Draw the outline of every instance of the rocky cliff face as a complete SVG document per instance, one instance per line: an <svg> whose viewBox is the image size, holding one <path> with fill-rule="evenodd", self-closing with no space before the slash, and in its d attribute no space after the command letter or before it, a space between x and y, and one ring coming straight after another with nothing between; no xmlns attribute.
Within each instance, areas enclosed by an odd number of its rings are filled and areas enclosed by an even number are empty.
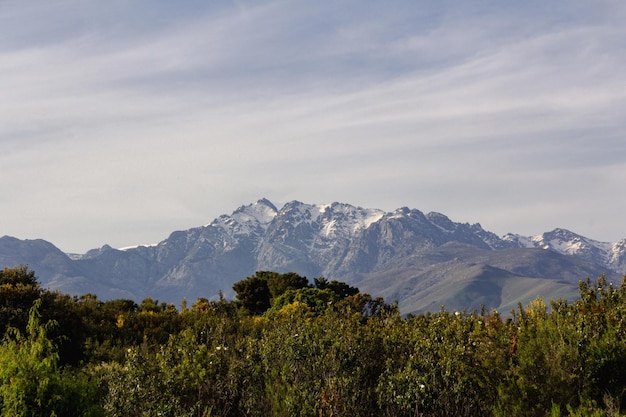
<svg viewBox="0 0 626 417"><path fill-rule="evenodd" d="M254 203L240 207L231 214L220 216L207 225L173 233L159 244L118 250L105 245L81 255L68 256L46 241L24 241L8 237L0 238L0 262L8 267L24 262L35 270L43 286L74 294L95 293L101 298L131 298L139 301L147 296L178 304L184 297L192 301L199 297L213 298L222 290L227 297L233 296L232 284L258 270L293 271L310 278L322 276L359 285L363 291L396 299L411 312L440 301L455 303L459 300L489 300L495 308L513 301L507 293L513 283L527 282L528 287L551 288L553 293L572 295L578 280L605 273L614 278L626 274L626 241L611 243L598 242L562 229L530 237L510 234L500 238L477 224L457 223L440 213L423 213L416 209L402 208L390 213L339 203L316 205L292 201L279 209L265 198ZM468 291L474 294L481 289L488 293L467 297ZM445 284L439 291L439 299L433 289ZM551 280L547 284L542 281L527 281L532 279ZM465 307L476 307L475 302Z"/></svg>

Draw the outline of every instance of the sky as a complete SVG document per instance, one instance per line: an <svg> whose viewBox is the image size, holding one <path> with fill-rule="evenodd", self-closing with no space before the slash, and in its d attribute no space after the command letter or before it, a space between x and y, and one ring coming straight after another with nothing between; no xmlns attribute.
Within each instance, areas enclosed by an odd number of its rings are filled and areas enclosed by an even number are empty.
<svg viewBox="0 0 626 417"><path fill-rule="evenodd" d="M0 235L48 240L65 252L83 253L106 244L116 247L157 243L174 231L200 226L265 196L279 207L292 200L313 204L337 202L392 211L401 206L443 213L456 222L478 223L495 234L535 235L561 227L595 240L613 243L626 238L626 24L626 3L621 0L554 1L372 0L267 1L131 0L0 0Z"/></svg>

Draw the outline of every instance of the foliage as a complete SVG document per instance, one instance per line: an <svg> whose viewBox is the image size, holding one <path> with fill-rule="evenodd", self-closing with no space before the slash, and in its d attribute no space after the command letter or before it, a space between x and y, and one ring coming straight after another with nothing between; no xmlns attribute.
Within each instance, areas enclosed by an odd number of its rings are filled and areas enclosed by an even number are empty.
<svg viewBox="0 0 626 417"><path fill-rule="evenodd" d="M252 314L261 314L271 307L270 298L271 300L271 294L268 286L267 277L257 273L257 275L249 277L234 284L233 288L236 293L237 299L243 308Z"/></svg>
<svg viewBox="0 0 626 417"><path fill-rule="evenodd" d="M22 265L11 268L7 267L0 271L0 334L3 334L10 327L15 327L24 332L28 318L28 313L35 300L41 297L42 291L36 279L34 271L29 271L27 266Z"/></svg>
<svg viewBox="0 0 626 417"><path fill-rule="evenodd" d="M59 325L48 329L50 337L57 340L58 353L62 364L72 363L76 364L82 357L81 339L83 338L81 320L78 314L74 311L71 297L63 294L46 291L41 289L34 272L29 270L27 266L22 265L11 268L7 267L0 271L0 335L4 335L8 328L14 328L22 333L26 332L29 319L29 312L34 303L39 300L39 306L38 311L49 321L55 321Z"/></svg>
<svg viewBox="0 0 626 417"><path fill-rule="evenodd" d="M315 287L320 290L328 289L339 296L339 298L344 298L355 295L359 293L359 289L351 286L345 283L334 280L329 281L322 277L320 278L315 278L314 281Z"/></svg>
<svg viewBox="0 0 626 417"><path fill-rule="evenodd" d="M275 298L280 296L289 290L296 290L309 287L308 279L292 272L280 274L269 272L264 273L268 275L267 280L268 287L272 298Z"/></svg>
<svg viewBox="0 0 626 417"><path fill-rule="evenodd" d="M271 306L275 311L295 301L303 302L317 312L325 309L327 304L358 294L360 290L345 283L334 280L330 282L324 278L314 278L315 287L310 286L307 278L292 272L281 274L269 271L258 271L256 274L234 284L233 288L236 293L236 297L243 309L252 314L259 315L265 313Z"/></svg>
<svg viewBox="0 0 626 417"><path fill-rule="evenodd" d="M101 414L100 409L93 401L97 387L94 382L88 379L82 372L59 368L58 363L59 358L54 343L48 337L48 332L55 323L39 324L39 308L42 302L38 301L31 307L26 335L14 328L5 335L0 352L0 410L3 416L96 416Z"/></svg>
<svg viewBox="0 0 626 417"><path fill-rule="evenodd" d="M110 416L495 416L622 416L626 399L626 278L619 287L604 278L581 281L579 301L553 300L548 304L539 298L504 317L497 312L446 311L402 318L397 307L343 283L316 277L313 287L300 275L260 271L236 284L237 301L197 299L189 308L184 300L181 310L148 297L138 304L130 300L99 300L93 295L73 297L40 289L32 272L22 267L5 272L1 280L8 296L0 301L12 318L23 316L25 299L16 295L33 291L37 308L31 309L23 330L14 328L6 333L0 353L0 372L2 415L98 415L103 411Z"/></svg>
<svg viewBox="0 0 626 417"><path fill-rule="evenodd" d="M335 293L327 289L319 290L312 288L304 288L296 290L290 289L286 291L272 302L272 309L267 313L279 312L284 308L294 303L298 303L307 307L307 312L311 315L318 315L324 313L331 303L339 301L339 296Z"/></svg>

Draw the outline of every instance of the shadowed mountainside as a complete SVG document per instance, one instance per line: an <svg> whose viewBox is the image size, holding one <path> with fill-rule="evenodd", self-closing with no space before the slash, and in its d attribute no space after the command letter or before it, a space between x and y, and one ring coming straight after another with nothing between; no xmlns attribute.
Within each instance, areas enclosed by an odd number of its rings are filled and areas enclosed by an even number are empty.
<svg viewBox="0 0 626 417"><path fill-rule="evenodd" d="M228 297L233 297L232 284L259 270L294 272L312 278L321 276L347 282L375 296L384 296L387 301L398 300L402 312L437 311L443 306L453 309L495 308L506 311L539 295L545 298L576 298L578 281L605 273L609 279L618 280L626 271L626 245L624 240L614 244L598 242L559 228L532 238L509 234L501 238L476 224L457 223L440 213L423 213L415 209L401 208L390 213L339 203L316 205L293 201L278 209L265 198L219 217L205 226L174 232L159 244L118 250L107 245L80 255L66 255L52 244L42 240L21 240L7 236L0 238L0 264L7 266L26 264L36 272L43 286L72 294L94 293L101 299L128 298L138 301L148 296L177 305L185 298L193 302L197 297L216 298L220 290Z"/></svg>

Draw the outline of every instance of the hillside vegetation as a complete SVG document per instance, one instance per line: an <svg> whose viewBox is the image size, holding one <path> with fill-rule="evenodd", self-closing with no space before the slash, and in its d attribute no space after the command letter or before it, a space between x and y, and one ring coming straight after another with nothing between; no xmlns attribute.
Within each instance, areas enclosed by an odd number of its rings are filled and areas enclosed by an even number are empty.
<svg viewBox="0 0 626 417"><path fill-rule="evenodd" d="M449 311L443 308L437 313L401 316L396 306L370 296L345 283L317 278L312 284L302 276L262 271L235 283L236 301L198 299L190 304L184 299L179 307L148 298L139 303L124 299L102 301L93 295L73 296L41 289L33 272L22 266L0 270L0 332L4 335L0 352L0 416L488 416L623 416L626 391L626 279L618 288L603 278L580 281L580 299L573 302L537 299L502 316L498 311Z"/></svg>

